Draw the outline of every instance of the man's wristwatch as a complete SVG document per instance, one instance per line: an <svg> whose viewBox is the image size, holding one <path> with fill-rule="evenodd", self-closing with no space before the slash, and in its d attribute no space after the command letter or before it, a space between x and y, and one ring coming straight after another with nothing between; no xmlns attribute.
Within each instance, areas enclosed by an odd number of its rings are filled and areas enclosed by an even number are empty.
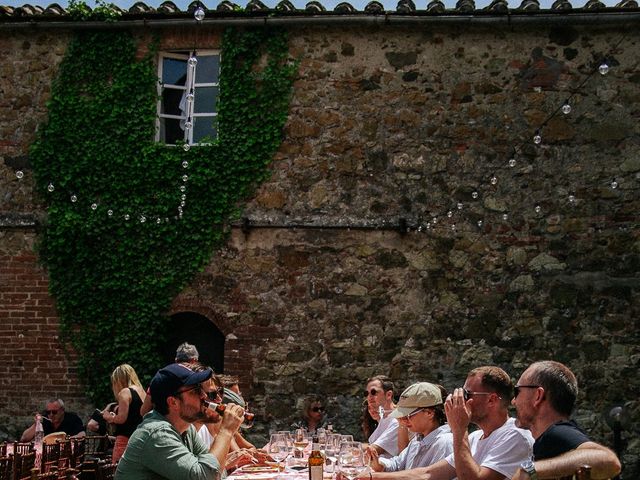
<svg viewBox="0 0 640 480"><path fill-rule="evenodd" d="M527 460L520 464L521 469L527 473L531 479L532 480L538 480L537 472L536 472L534 464L532 460Z"/></svg>

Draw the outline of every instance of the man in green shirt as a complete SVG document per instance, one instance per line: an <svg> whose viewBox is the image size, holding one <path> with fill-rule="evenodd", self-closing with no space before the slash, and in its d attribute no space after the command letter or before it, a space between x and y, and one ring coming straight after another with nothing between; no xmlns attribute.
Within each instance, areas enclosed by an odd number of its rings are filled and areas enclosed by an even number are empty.
<svg viewBox="0 0 640 480"><path fill-rule="evenodd" d="M153 480L157 479L212 480L219 479L224 469L224 460L229 450L231 440L244 419L244 409L237 405L228 405L222 418L220 431L210 449L207 449L197 435L192 423L207 416L218 415L206 409L204 401L207 397L200 384L210 378L213 372L209 369L199 372L192 371L187 365L175 363L159 370L151 382L150 391L155 409L145 416L143 421L131 436L126 450L118 465L116 476L116 480Z"/></svg>

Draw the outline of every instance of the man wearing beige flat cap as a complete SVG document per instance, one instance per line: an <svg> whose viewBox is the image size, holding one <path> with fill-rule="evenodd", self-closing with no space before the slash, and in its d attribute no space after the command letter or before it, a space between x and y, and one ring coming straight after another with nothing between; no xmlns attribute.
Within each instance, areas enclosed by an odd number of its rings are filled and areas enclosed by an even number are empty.
<svg viewBox="0 0 640 480"><path fill-rule="evenodd" d="M399 423L415 434L408 446L399 455L389 459L379 458L375 450L371 450L371 468L378 472L392 472L420 467L425 467L445 458L453 452L453 438L450 430L446 422L446 416L444 411L443 396L446 397L446 391L442 387L426 382L421 382L412 385L403 392L396 407L389 416L393 418L397 418Z"/></svg>

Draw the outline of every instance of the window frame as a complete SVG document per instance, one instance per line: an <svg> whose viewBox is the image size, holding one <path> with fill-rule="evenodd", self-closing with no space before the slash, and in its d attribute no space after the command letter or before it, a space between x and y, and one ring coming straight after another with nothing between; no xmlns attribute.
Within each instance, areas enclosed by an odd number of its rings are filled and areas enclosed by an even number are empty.
<svg viewBox="0 0 640 480"><path fill-rule="evenodd" d="M193 138L195 119L204 118L211 118L213 122L218 115L217 108L217 100L219 96L219 80L221 60L220 50L214 49L190 49L186 50L175 50L159 52L158 69L158 93L156 129L155 141L171 147L179 146L175 143L169 143L161 138L162 125L163 119L171 119L185 122L191 118L192 128L181 128L184 133L182 142L191 146L209 145L211 143L199 142L194 143ZM189 58L193 57L198 58L207 56L218 57L218 81L196 83L197 64L192 68L188 63ZM164 102L163 93L166 89L183 91L183 97L190 92L194 94L193 101L185 102L187 108L185 112L186 116L163 113ZM165 59L185 60L186 64L186 79L184 85L166 84L163 81ZM195 112L197 100L196 89L207 87L218 88L218 93L215 99L214 111ZM213 139L217 138L217 130Z"/></svg>

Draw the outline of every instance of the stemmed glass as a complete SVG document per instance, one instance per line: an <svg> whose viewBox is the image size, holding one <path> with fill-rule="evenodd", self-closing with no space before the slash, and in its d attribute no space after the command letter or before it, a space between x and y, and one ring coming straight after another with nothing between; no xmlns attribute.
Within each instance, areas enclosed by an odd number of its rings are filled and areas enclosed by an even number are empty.
<svg viewBox="0 0 640 480"><path fill-rule="evenodd" d="M268 452L271 457L278 463L278 471L282 470L282 463L289 455L291 450L291 446L288 437L288 435L280 433L276 433L271 435L270 440L268 447Z"/></svg>
<svg viewBox="0 0 640 480"><path fill-rule="evenodd" d="M326 434L326 441L324 445L324 449L326 460L327 472L335 472L342 438L340 434Z"/></svg>
<svg viewBox="0 0 640 480"><path fill-rule="evenodd" d="M361 442L343 442L341 445L338 457L340 472L347 480L354 480L357 478L368 469L368 468Z"/></svg>

